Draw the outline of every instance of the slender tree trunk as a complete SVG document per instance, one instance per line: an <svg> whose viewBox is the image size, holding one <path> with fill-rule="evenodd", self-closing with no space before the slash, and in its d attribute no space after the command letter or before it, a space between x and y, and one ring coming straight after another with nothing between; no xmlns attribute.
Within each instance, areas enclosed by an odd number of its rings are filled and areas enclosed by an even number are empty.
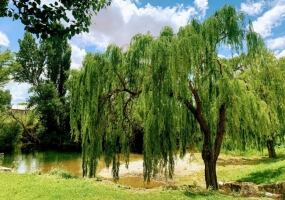
<svg viewBox="0 0 285 200"><path fill-rule="evenodd" d="M205 176L206 188L210 188L216 190L218 190L218 185L216 171L216 160L215 162L213 151L208 148L204 146L203 149L202 153L202 157L204 162L205 168L205 172L204 170Z"/></svg>
<svg viewBox="0 0 285 200"><path fill-rule="evenodd" d="M204 162L205 169L204 170L205 176L206 188L210 188L214 190L218 190L218 185L216 171L216 163L215 152L212 144L211 137L211 133L209 128L205 120L204 120L202 115L198 114L197 118L199 119L200 128L204 136L204 140L202 152L202 158Z"/></svg>
<svg viewBox="0 0 285 200"><path fill-rule="evenodd" d="M219 189L217 178L216 169L217 160L220 153L222 143L225 131L226 115L226 104L224 103L220 106L218 116L217 128L214 143L212 140L212 133L208 124L202 112L202 103L198 93L190 81L189 84L189 88L193 95L196 103L196 108L191 101L184 101L185 105L191 112L194 116L200 126L200 129L203 135L204 139L203 147L202 152L202 157L204 162L205 168L205 175L206 187L215 190Z"/></svg>
<svg viewBox="0 0 285 200"><path fill-rule="evenodd" d="M267 144L268 154L269 158L276 158L277 157L275 149L274 139L267 139Z"/></svg>
<svg viewBox="0 0 285 200"><path fill-rule="evenodd" d="M216 168L217 160L219 156L223 139L225 131L226 111L226 105L222 104L219 110L219 118L217 126L216 135L215 140L213 148L212 146L210 130L207 125L207 124L200 123L201 129L202 131L203 129L204 137L204 142L203 146L202 157L204 161L205 167L205 175L206 187L211 189L218 190L219 188L217 180Z"/></svg>

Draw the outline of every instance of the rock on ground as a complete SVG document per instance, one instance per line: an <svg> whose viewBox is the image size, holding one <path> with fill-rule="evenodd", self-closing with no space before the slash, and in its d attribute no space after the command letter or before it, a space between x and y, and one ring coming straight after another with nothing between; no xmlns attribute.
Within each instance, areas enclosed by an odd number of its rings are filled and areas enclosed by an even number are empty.
<svg viewBox="0 0 285 200"><path fill-rule="evenodd" d="M12 172L12 169L11 168L1 167L0 165L0 172Z"/></svg>

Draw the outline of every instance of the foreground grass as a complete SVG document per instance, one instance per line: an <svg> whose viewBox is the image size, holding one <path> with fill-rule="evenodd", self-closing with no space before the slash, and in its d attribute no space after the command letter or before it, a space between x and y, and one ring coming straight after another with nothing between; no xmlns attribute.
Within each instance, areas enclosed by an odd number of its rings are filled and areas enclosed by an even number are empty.
<svg viewBox="0 0 285 200"><path fill-rule="evenodd" d="M229 199L244 199L211 192L202 191L198 192L169 190L158 189L145 191L143 190L125 189L112 184L97 182L93 180L77 179L64 179L53 176L43 175L22 174L6 173L0 173L0 199L11 200L88 200L163 200L206 199L210 200Z"/></svg>
<svg viewBox="0 0 285 200"><path fill-rule="evenodd" d="M244 198L225 195L217 192L210 192L203 190L167 190L159 188L151 190L142 190L128 189L111 183L103 182L87 179L65 179L54 175L59 174L58 170L53 176L49 175L18 174L10 173L0 173L0 199L7 200L83 200L168 200L209 199L207 200L232 199L244 199ZM228 155L224 154L220 156L217 169L219 181L244 181L259 184L273 183L285 180L285 154L280 151L278 159L270 159L265 156L244 156ZM204 186L204 174L202 170L190 176L181 177L175 181L178 185L182 184ZM202 162L198 153L196 162ZM69 176L64 176L61 172L59 176L69 178Z"/></svg>

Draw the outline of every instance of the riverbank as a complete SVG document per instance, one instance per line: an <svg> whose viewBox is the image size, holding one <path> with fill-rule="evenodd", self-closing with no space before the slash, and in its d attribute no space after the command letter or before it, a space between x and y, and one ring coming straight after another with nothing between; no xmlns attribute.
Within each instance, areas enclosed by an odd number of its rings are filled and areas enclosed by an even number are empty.
<svg viewBox="0 0 285 200"><path fill-rule="evenodd" d="M218 181L222 183L235 181L238 182L250 182L256 184L272 184L282 182L285 180L285 149L283 148L278 149L278 157L274 159L268 158L268 155L245 155L241 156L230 154L221 154L220 158L218 159L217 168ZM200 153L196 153L192 154L188 154L182 159L177 159L175 162L175 171L173 179L165 179L163 175L159 175L153 180L158 181L153 184L161 186L172 185L178 186L185 185L194 185L200 187L205 187L204 172L204 165ZM128 170L125 165L121 165L120 170L120 183L126 185L133 187L143 187L152 188L152 185L148 186L143 183L143 164L141 159L136 161L130 162ZM110 180L112 170L104 168L97 175Z"/></svg>
<svg viewBox="0 0 285 200"><path fill-rule="evenodd" d="M268 184L281 182L285 180L285 148L277 148L278 158L274 159L270 159L265 155L258 155L258 153L240 156L233 154L228 154L222 153L218 161L217 166L218 182L229 182L233 181L244 182L251 182L257 184ZM142 155L136 154L130 154L130 161L128 169L125 168L125 163L122 161L120 168L120 178L119 183L126 186L136 188L154 188L162 186L175 185L173 186L190 185L194 185L202 188L205 187L204 174L204 165L200 153L189 153L182 159L178 158L175 162L175 168L174 179L165 179L164 174L159 174L156 178L152 180L150 184L146 184L143 179L143 161ZM81 160L81 153L63 152L48 152L35 152L31 154L21 154L13 156L6 155L0 159L0 166L12 169L14 172L21 173L30 173L39 172L42 174L47 174L54 169L60 169L65 171L73 176L82 177ZM112 168L106 169L104 162L102 159L98 164L98 170L97 175L103 180L112 180Z"/></svg>
<svg viewBox="0 0 285 200"><path fill-rule="evenodd" d="M169 190L160 188L149 190L127 188L110 182L103 181L99 182L94 180L78 178L69 179L65 179L54 176L46 175L25 174L5 173L0 173L0 186L1 190L0 195L0 199L11 200L66 200L115 200L126 200L124 199L133 200L184 200L193 199L200 200L204 199L213 200L219 200L247 199L241 197L225 195L217 192L211 192L203 190L189 189ZM259 198L250 198L253 199L261 199Z"/></svg>

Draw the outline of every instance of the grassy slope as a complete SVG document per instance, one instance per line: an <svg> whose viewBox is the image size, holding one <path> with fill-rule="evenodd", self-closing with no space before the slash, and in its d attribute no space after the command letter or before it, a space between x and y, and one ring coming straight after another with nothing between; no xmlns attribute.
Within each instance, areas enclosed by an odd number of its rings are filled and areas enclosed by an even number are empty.
<svg viewBox="0 0 285 200"><path fill-rule="evenodd" d="M240 199L236 197L227 196L217 193L202 192L204 193L195 192L172 191L164 191L159 189L148 191L141 191L130 189L124 189L112 184L108 184L92 180L76 179L63 179L52 176L42 175L43 176L26 174L22 175L10 173L0 173L0 199L11 200L38 200L36 199L45 200L117 200L169 200L198 199L216 199L214 200L223 199Z"/></svg>

